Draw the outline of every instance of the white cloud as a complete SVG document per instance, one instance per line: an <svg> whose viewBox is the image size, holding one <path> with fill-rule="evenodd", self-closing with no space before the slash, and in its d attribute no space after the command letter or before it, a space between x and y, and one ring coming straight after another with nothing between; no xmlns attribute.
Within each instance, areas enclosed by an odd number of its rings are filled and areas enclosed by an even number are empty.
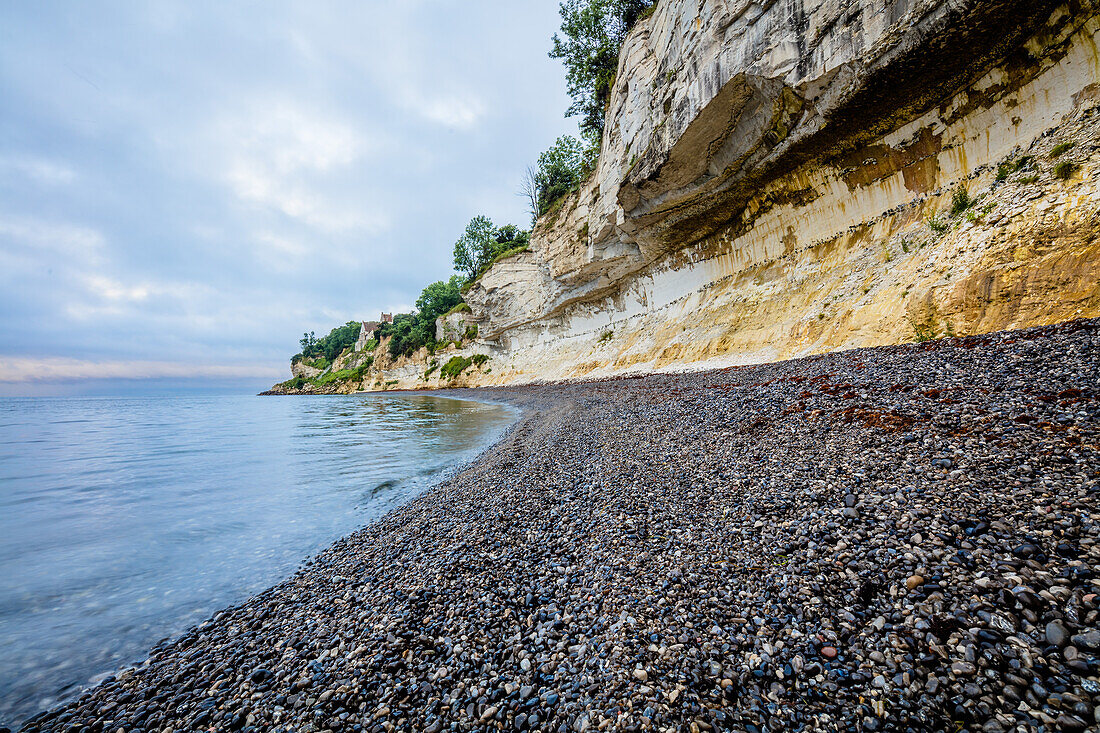
<svg viewBox="0 0 1100 733"><path fill-rule="evenodd" d="M84 279L85 284L91 294L97 297L108 301L125 302L139 302L147 300L151 291L148 285L126 285L116 280L100 275L87 275Z"/></svg>
<svg viewBox="0 0 1100 733"><path fill-rule="evenodd" d="M277 211L323 232L380 231L389 226L389 219L383 212L371 211L360 203L348 201L339 177L354 169L373 148L371 141L352 126L335 118L322 117L288 101L252 103L243 111L222 120L211 132L211 144L224 180L240 201Z"/></svg>
<svg viewBox="0 0 1100 733"><path fill-rule="evenodd" d="M244 377L274 379L282 378L284 370L267 364L191 364L179 362L132 360L98 361L56 357L44 358L0 357L0 382L13 383L83 379L205 378L223 378Z"/></svg>
<svg viewBox="0 0 1100 733"><path fill-rule="evenodd" d="M480 99L471 95L445 95L434 97L430 94L412 95L407 103L410 107L429 121L446 126L467 130L473 128L484 116L486 107Z"/></svg>
<svg viewBox="0 0 1100 733"><path fill-rule="evenodd" d="M284 236L268 232L257 235L257 254L264 256L269 260L273 257L278 259L287 258L300 259L310 254L311 248L303 242Z"/></svg>
<svg viewBox="0 0 1100 733"><path fill-rule="evenodd" d="M47 186L67 185L73 182L76 177L75 171L65 164L41 158L22 156L6 156L0 158L0 173L19 175L34 182Z"/></svg>
<svg viewBox="0 0 1100 733"><path fill-rule="evenodd" d="M99 273L87 273L77 276L73 290L65 305L64 312L72 319L83 322L114 316L137 317L155 308L162 311L170 306L178 312L193 314L195 309L209 305L217 295L210 286L195 283L148 280L128 283Z"/></svg>
<svg viewBox="0 0 1100 733"><path fill-rule="evenodd" d="M52 223L37 218L6 215L0 212L0 240L6 240L11 244L33 251L39 255L44 252L63 255L66 262L72 263L75 259L83 264L97 263L101 260L104 243L104 236L95 229L63 223Z"/></svg>

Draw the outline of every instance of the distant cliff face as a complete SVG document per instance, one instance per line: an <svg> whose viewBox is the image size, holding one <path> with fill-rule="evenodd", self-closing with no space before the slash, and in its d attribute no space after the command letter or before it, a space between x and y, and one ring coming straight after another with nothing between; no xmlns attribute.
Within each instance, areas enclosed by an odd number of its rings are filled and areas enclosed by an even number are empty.
<svg viewBox="0 0 1100 733"><path fill-rule="evenodd" d="M746 0L660 0L654 15L633 31L623 49L598 168L584 186L538 223L529 251L495 265L467 294L482 346L491 351L495 367L484 383L577 377L698 363L748 363L840 348L994 330L1100 314L1100 197L1095 178L1100 90L1098 5L1094 0L1066 3L1020 0L896 0L753 2Z"/></svg>

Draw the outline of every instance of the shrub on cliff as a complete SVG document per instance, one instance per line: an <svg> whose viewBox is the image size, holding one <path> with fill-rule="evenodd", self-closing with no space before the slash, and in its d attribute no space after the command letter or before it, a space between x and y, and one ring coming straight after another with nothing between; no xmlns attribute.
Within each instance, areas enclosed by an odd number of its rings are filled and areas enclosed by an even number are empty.
<svg viewBox="0 0 1100 733"><path fill-rule="evenodd" d="M438 281L427 286L416 301L417 312L409 314L400 314L395 316L393 324L383 324L379 336L390 336L389 353L394 358L411 353L424 346L435 349L435 323L437 318L450 312L461 304L461 288L464 278L456 275L445 281Z"/></svg>
<svg viewBox="0 0 1100 733"><path fill-rule="evenodd" d="M1080 166L1072 161L1062 161L1054 166L1053 173L1055 177L1064 180L1070 179Z"/></svg>
<svg viewBox="0 0 1100 733"><path fill-rule="evenodd" d="M440 369L440 374L442 378L448 379L452 379L457 377L467 368L472 364L472 360L464 357L454 356Z"/></svg>
<svg viewBox="0 0 1100 733"><path fill-rule="evenodd" d="M447 313L463 302L460 290L462 283L462 278L456 275L445 281L438 281L427 286L422 292L416 303L418 314L434 323L436 318Z"/></svg>
<svg viewBox="0 0 1100 733"><path fill-rule="evenodd" d="M391 338L389 345L390 356L394 358L411 353L422 346L434 343L434 320L429 329L426 319L417 318L419 314L400 314L394 317L393 323L389 330Z"/></svg>
<svg viewBox="0 0 1100 733"><path fill-rule="evenodd" d="M286 390L299 390L306 384L307 380L303 376L298 376L277 385L277 386Z"/></svg>
<svg viewBox="0 0 1100 733"><path fill-rule="evenodd" d="M566 0L560 4L559 11L562 19L561 36L555 33L550 57L563 60L567 73L567 90L573 101L567 112L567 116L579 116L582 135L587 142L598 151L604 126L605 116L617 70L619 52L628 32L639 19L646 16L655 4L655 0Z"/></svg>
<svg viewBox="0 0 1100 733"><path fill-rule="evenodd" d="M330 362L334 360L344 351L356 343L361 329L361 324L357 321L351 321L342 326L335 328L325 337L317 339L313 332L305 334L300 342L302 349L301 355L304 360L309 360L315 357L322 357Z"/></svg>
<svg viewBox="0 0 1100 733"><path fill-rule="evenodd" d="M476 280L497 258L506 253L527 246L530 233L510 224L497 228L487 216L480 215L473 218L468 225L462 237L455 243L453 251L455 269L466 275L467 283ZM448 310L444 309L435 315L441 315ZM460 293L455 303L461 300Z"/></svg>
<svg viewBox="0 0 1100 733"><path fill-rule="evenodd" d="M522 187L521 194L527 198L532 212L532 219L536 220L547 212L554 203L580 184L593 162L588 160L583 144L574 137L566 135L559 138L552 147L540 155L536 167L528 169Z"/></svg>

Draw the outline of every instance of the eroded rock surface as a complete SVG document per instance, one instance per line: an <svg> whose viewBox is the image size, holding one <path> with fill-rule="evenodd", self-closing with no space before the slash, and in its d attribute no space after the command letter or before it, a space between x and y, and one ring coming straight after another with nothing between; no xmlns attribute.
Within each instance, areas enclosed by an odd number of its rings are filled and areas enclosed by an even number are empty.
<svg viewBox="0 0 1100 733"><path fill-rule="evenodd" d="M1093 2L759 2L663 0L625 43L598 168L589 181L539 222L529 251L494 266L466 296L497 367L485 383L567 378L719 360L742 363L954 333L977 333L1100 314L1100 293L1096 286L1098 192L1092 182L1098 129L1095 118L1100 86L1097 5ZM949 216L952 194L960 184L980 203ZM998 165L1015 166L1028 154L1033 160L998 179ZM1075 146L1060 158L1048 156L1061 141ZM1069 176L1055 175L1058 162L1070 163Z"/></svg>

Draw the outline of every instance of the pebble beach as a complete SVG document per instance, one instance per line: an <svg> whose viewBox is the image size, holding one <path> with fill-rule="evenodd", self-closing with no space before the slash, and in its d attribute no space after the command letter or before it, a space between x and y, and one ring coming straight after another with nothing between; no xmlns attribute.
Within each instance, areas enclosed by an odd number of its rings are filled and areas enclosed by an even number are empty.
<svg viewBox="0 0 1100 733"><path fill-rule="evenodd" d="M73 701L24 723L23 731L560 731L1068 731L1097 730L1100 714L1100 320L997 334L837 353L766 365L579 383L461 391L454 396L510 403L523 415L496 445L451 479L324 551L286 581L152 650L147 662L109 678Z"/></svg>

